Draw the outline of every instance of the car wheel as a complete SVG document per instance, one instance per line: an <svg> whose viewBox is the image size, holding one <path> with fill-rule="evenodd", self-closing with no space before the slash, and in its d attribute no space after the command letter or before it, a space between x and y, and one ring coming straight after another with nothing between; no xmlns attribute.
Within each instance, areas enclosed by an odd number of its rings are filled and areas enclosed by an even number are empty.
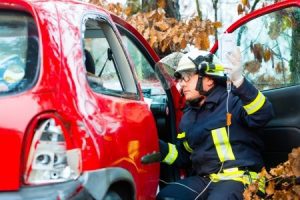
<svg viewBox="0 0 300 200"><path fill-rule="evenodd" d="M103 200L123 200L119 193L118 193L115 191L108 191L104 197Z"/></svg>

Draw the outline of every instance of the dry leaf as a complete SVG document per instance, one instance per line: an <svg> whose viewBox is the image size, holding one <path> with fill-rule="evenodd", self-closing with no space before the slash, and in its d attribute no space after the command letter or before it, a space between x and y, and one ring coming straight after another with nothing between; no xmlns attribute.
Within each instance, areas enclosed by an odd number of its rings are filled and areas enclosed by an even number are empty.
<svg viewBox="0 0 300 200"><path fill-rule="evenodd" d="M207 34L202 34L206 36L202 37L201 45L201 49L205 50L209 48L210 44L210 42L208 38L209 37L205 35Z"/></svg>
<svg viewBox="0 0 300 200"><path fill-rule="evenodd" d="M293 149L291 153L288 155L292 171L294 175L299 177L300 175L300 146L299 148Z"/></svg>
<svg viewBox="0 0 300 200"><path fill-rule="evenodd" d="M209 39L209 35L214 35L216 29L223 25L219 22L215 22L213 23L209 20L201 20L197 17L194 18L186 22L178 21L174 18L168 18L165 16L165 12L163 8L166 0L162 0L158 2L160 8L149 12L143 13L139 12L133 15L132 14L132 8L122 8L121 4L112 4L110 3L105 6L105 8L118 15L124 18L130 24L137 29L137 31L143 35L153 49L160 55L165 55L170 53L173 51L178 51L182 49L186 48L187 44L195 45L197 47L204 50L208 50L210 46ZM95 3L100 3L96 0L89 0Z"/></svg>
<svg viewBox="0 0 300 200"><path fill-rule="evenodd" d="M256 72L260 69L261 65L261 63L256 60L252 61L250 61L246 62L244 66L245 66L245 70L246 70L251 73L255 73Z"/></svg>
<svg viewBox="0 0 300 200"><path fill-rule="evenodd" d="M172 40L174 44L175 43L178 43L179 41L179 39L177 35L175 35Z"/></svg>
<svg viewBox="0 0 300 200"><path fill-rule="evenodd" d="M265 177L267 179L271 179L272 177L267 171L265 167L264 166L259 174L259 178Z"/></svg>
<svg viewBox="0 0 300 200"><path fill-rule="evenodd" d="M159 8L163 8L163 10L166 6L166 4L165 0L157 0L157 7Z"/></svg>
<svg viewBox="0 0 300 200"><path fill-rule="evenodd" d="M154 48L158 47L157 46L157 38L156 33L153 28L150 30L150 41L149 42L150 46L152 46Z"/></svg>
<svg viewBox="0 0 300 200"><path fill-rule="evenodd" d="M272 179L271 181L269 181L267 186L266 189L266 194L269 195L273 195L275 191L275 183Z"/></svg>
<svg viewBox="0 0 300 200"><path fill-rule="evenodd" d="M264 61L267 62L271 59L272 53L270 49L268 48L267 47L264 51L263 56Z"/></svg>
<svg viewBox="0 0 300 200"><path fill-rule="evenodd" d="M252 195L252 192L247 189L245 189L243 193L243 199L246 200L252 200L252 197L251 199Z"/></svg>
<svg viewBox="0 0 300 200"><path fill-rule="evenodd" d="M198 37L196 37L194 42L196 47L197 48L201 49L201 46L202 38Z"/></svg>
<svg viewBox="0 0 300 200"><path fill-rule="evenodd" d="M300 196L300 185L295 185L292 190L299 198Z"/></svg>
<svg viewBox="0 0 300 200"><path fill-rule="evenodd" d="M222 27L222 23L220 22L213 22L212 24L214 28L221 28Z"/></svg>
<svg viewBox="0 0 300 200"><path fill-rule="evenodd" d="M181 50L182 49L186 48L187 44L187 40L185 38L181 38L180 45Z"/></svg>
<svg viewBox="0 0 300 200"><path fill-rule="evenodd" d="M125 15L129 16L132 15L133 9L131 7L127 7L124 12L125 14Z"/></svg>
<svg viewBox="0 0 300 200"><path fill-rule="evenodd" d="M158 21L160 22L157 22L154 24L155 28L159 31L165 31L170 28L168 24L167 23L163 21Z"/></svg>
<svg viewBox="0 0 300 200"><path fill-rule="evenodd" d="M263 55L263 51L264 53L263 46L259 43L257 43L253 45L253 51L252 49L255 58L261 63L262 61Z"/></svg>
<svg viewBox="0 0 300 200"><path fill-rule="evenodd" d="M171 39L168 39L168 38L164 40L163 39L162 44L161 51L164 52L165 52L171 49L170 48Z"/></svg>
<svg viewBox="0 0 300 200"><path fill-rule="evenodd" d="M281 62L278 62L276 65L275 69L276 73L282 73L284 69Z"/></svg>
<svg viewBox="0 0 300 200"><path fill-rule="evenodd" d="M244 8L242 4L238 4L237 9L238 15L239 15L243 14L244 10Z"/></svg>
<svg viewBox="0 0 300 200"><path fill-rule="evenodd" d="M260 173L259 172L259 177L266 177L266 195L264 199L281 200L300 200L300 186L297 179L300 178L299 174L295 175L292 171L294 170L293 165L298 172L300 165L300 147L292 149L292 151L288 156L288 160L285 162L271 169L269 174L264 167ZM257 189L257 182L253 182L248 188L246 188L243 194L244 200L251 200L258 199L256 200L262 199L256 195ZM263 77L264 81L272 81L272 77Z"/></svg>
<svg viewBox="0 0 300 200"><path fill-rule="evenodd" d="M241 0L241 3L243 6L245 12L245 8L246 6L249 10L250 9L250 5L249 0Z"/></svg>
<svg viewBox="0 0 300 200"><path fill-rule="evenodd" d="M281 176L279 175L283 174L284 170L284 167L281 165L277 166L279 167L273 168L270 170L270 174L274 176Z"/></svg>
<svg viewBox="0 0 300 200"><path fill-rule="evenodd" d="M248 3L248 0L241 0L241 2L245 7Z"/></svg>

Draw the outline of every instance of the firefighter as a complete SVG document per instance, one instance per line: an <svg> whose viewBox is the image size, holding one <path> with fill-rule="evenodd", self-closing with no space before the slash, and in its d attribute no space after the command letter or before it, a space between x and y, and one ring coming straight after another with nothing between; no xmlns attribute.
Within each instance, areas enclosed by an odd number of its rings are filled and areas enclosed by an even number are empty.
<svg viewBox="0 0 300 200"><path fill-rule="evenodd" d="M191 176L181 179L176 182L167 183L165 187L161 189L157 196L157 200L167 199L169 200L176 199L192 200L197 199L209 199L213 200L224 199L243 199L243 192L246 186L255 181L258 183L260 193L264 194L264 180L260 179L257 174L262 168L264 164L261 154L263 144L258 133L259 128L263 127L273 116L272 105L264 95L258 90L242 75L241 54L238 48L228 56L232 66L222 66L215 56L206 51L194 50L183 55L179 61L174 75L177 79L181 87L182 92L185 97L187 104L179 126L179 132L177 136L177 141L173 144L160 141L160 146L162 158L162 162L171 165L175 165L181 168L191 165L193 172Z"/></svg>

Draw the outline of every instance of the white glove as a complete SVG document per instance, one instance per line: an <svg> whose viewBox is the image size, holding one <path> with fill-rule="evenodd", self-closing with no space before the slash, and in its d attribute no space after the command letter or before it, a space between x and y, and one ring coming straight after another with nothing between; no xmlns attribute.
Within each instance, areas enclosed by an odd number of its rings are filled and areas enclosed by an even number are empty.
<svg viewBox="0 0 300 200"><path fill-rule="evenodd" d="M243 69L242 68L242 64L241 53L239 47L237 47L234 49L226 55L229 62L230 63L229 66L225 66L224 68L226 74L227 72L230 79L235 87L239 87L243 82L244 78L242 74Z"/></svg>

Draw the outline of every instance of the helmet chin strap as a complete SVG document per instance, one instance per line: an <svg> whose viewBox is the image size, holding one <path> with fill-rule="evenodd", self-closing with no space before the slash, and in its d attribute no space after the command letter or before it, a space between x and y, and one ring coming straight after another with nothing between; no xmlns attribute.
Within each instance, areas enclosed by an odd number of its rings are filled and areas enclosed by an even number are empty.
<svg viewBox="0 0 300 200"><path fill-rule="evenodd" d="M196 86L196 90L201 94L199 95L207 96L213 91L214 87L210 88L208 91L204 91L203 86L203 78L202 76L198 76L198 80Z"/></svg>

